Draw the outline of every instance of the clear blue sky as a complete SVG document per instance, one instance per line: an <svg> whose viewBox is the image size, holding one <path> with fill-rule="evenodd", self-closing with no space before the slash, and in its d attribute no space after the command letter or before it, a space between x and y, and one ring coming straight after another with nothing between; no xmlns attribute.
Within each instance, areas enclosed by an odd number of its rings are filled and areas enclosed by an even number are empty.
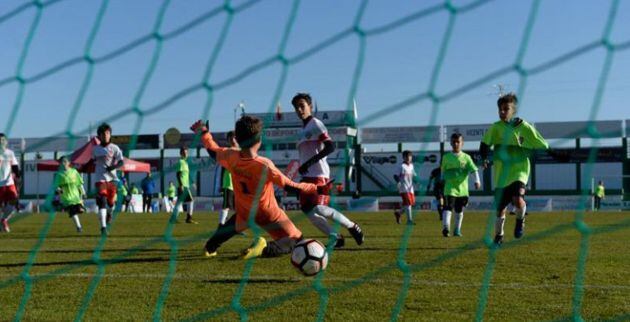
<svg viewBox="0 0 630 322"><path fill-rule="evenodd" d="M427 91L449 18L448 10L441 10L365 39L365 55L356 94L360 120ZM435 94L441 96L515 62L532 1L484 1L476 9L455 15L452 33L435 88ZM600 46L541 73L529 77L520 113L522 117L533 122L589 119L599 76L603 68L606 51ZM256 2L235 15L210 73L209 84L216 85L277 54L294 5L293 1L268 0ZM577 0L573 1L548 0L541 2L523 60L523 67L529 69L602 38L612 1ZM186 88L201 83L205 68L229 15L224 11L163 43L157 65L139 102L140 109L147 110L162 103ZM20 75L26 80L61 63L83 55L88 37L102 3L98 0L62 0L43 8ZM280 89L280 102L284 111L291 111L290 98L298 91L309 91L316 99L320 110L347 109L360 47L360 37L351 33L334 44L288 67L286 82ZM131 106L156 48L156 42L151 40L117 57L95 65L90 83L72 129L81 130ZM52 135L65 129L88 68L87 63L82 62L25 85L17 119L8 133L13 137L35 137ZM352 26L362 1L301 1L283 54L290 59ZM162 0L111 0L108 4L99 30L91 47L91 56L99 59L152 32ZM282 72L282 65L276 61L215 92L210 113L213 130L224 131L233 126L233 107L244 99L248 112L265 112L275 105L274 98ZM440 104L436 122L442 124L489 123L497 120L492 84L503 83L513 90L519 89L519 76L512 71L468 89L461 95ZM605 92L597 118L602 120L630 118L630 48L615 52ZM16 76L19 58L38 9L32 6L0 24L0 80ZM162 133L173 125L183 130L201 114L206 101L206 92L200 88L174 101L158 113L145 115L139 129L141 133ZM359 23L363 30L370 31L442 2L438 1L380 1L368 1ZM172 0L168 6L159 30L161 34L167 34L221 5L220 1L198 0ZM367 122L361 126L420 126L430 124L431 101L421 100ZM610 39L614 45L630 41L630 1L620 1ZM16 102L19 87L17 82L9 82L0 87L0 130L8 131L8 116ZM112 123L115 134L133 133L138 116L129 114ZM3 0L0 4L0 17L28 2ZM453 6L462 7L476 1L453 1ZM248 1L232 1L232 6L237 7Z"/></svg>

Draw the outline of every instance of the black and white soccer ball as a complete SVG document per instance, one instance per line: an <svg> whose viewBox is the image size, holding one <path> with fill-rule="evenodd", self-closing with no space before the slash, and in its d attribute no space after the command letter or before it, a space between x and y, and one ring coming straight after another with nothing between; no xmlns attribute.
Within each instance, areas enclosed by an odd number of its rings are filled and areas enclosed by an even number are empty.
<svg viewBox="0 0 630 322"><path fill-rule="evenodd" d="M291 261L294 267L296 267L300 272L306 276L313 276L327 267L328 257L325 246L320 242L314 239L306 239L297 243L291 254Z"/></svg>

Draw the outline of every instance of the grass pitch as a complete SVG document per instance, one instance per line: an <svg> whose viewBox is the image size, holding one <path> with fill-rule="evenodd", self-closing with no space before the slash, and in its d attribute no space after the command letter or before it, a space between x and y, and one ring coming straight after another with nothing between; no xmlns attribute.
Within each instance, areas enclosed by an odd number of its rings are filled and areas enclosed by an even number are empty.
<svg viewBox="0 0 630 322"><path fill-rule="evenodd" d="M417 226L396 225L390 212L374 213L348 213L349 217L361 224L366 235L365 245L357 246L346 231L346 248L331 252L329 266L323 275L313 278L303 277L291 266L289 256L249 261L236 260L240 250L249 245L254 234L250 231L224 244L216 258L206 259L201 256L202 245L216 227L217 214L200 213L196 215L199 225L179 224L168 226L168 214L122 214L117 217L108 238L100 239L96 215L83 215L84 232L78 235L66 214L23 216L12 221L12 233L0 235L0 320L10 319L63 321L76 319L95 320L232 320L245 318L257 321L340 320L378 321L396 319L408 321L429 320L472 320L478 317L488 320L550 320L569 319L576 313L588 320L630 320L630 214L622 212L586 213L584 220L588 227L583 235L574 223L575 213L533 213L528 218L525 238L515 241L511 236L515 218L509 217L506 224L506 244L496 251L488 247L484 237L489 226L488 213L466 212L461 238L443 238L436 213L416 213ZM291 216L306 237L327 241L302 214L292 212Z"/></svg>

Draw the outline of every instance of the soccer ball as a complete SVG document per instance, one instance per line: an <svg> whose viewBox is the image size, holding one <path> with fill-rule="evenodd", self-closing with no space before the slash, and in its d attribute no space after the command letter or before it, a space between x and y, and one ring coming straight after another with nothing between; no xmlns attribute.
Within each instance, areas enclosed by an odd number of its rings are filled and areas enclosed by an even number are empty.
<svg viewBox="0 0 630 322"><path fill-rule="evenodd" d="M297 243L291 254L291 261L294 267L296 267L300 272L306 276L315 276L319 271L323 270L327 267L328 257L325 246L320 242L314 239L306 239Z"/></svg>

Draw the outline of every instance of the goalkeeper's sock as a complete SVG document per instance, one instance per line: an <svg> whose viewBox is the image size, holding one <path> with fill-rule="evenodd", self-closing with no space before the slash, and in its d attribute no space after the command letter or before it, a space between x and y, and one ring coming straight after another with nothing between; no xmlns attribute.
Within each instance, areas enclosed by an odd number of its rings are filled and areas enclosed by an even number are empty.
<svg viewBox="0 0 630 322"><path fill-rule="evenodd" d="M503 236L504 234L504 230L505 216L503 215L498 217L497 217L495 221L495 234L498 235Z"/></svg>
<svg viewBox="0 0 630 322"><path fill-rule="evenodd" d="M525 218L526 210L526 205L525 205L521 208L515 208L515 212L517 219L521 219L521 220Z"/></svg>
<svg viewBox="0 0 630 322"><path fill-rule="evenodd" d="M99 214L101 226L101 228L106 228L107 226L107 209L103 208L102 208L100 209L99 210Z"/></svg>

